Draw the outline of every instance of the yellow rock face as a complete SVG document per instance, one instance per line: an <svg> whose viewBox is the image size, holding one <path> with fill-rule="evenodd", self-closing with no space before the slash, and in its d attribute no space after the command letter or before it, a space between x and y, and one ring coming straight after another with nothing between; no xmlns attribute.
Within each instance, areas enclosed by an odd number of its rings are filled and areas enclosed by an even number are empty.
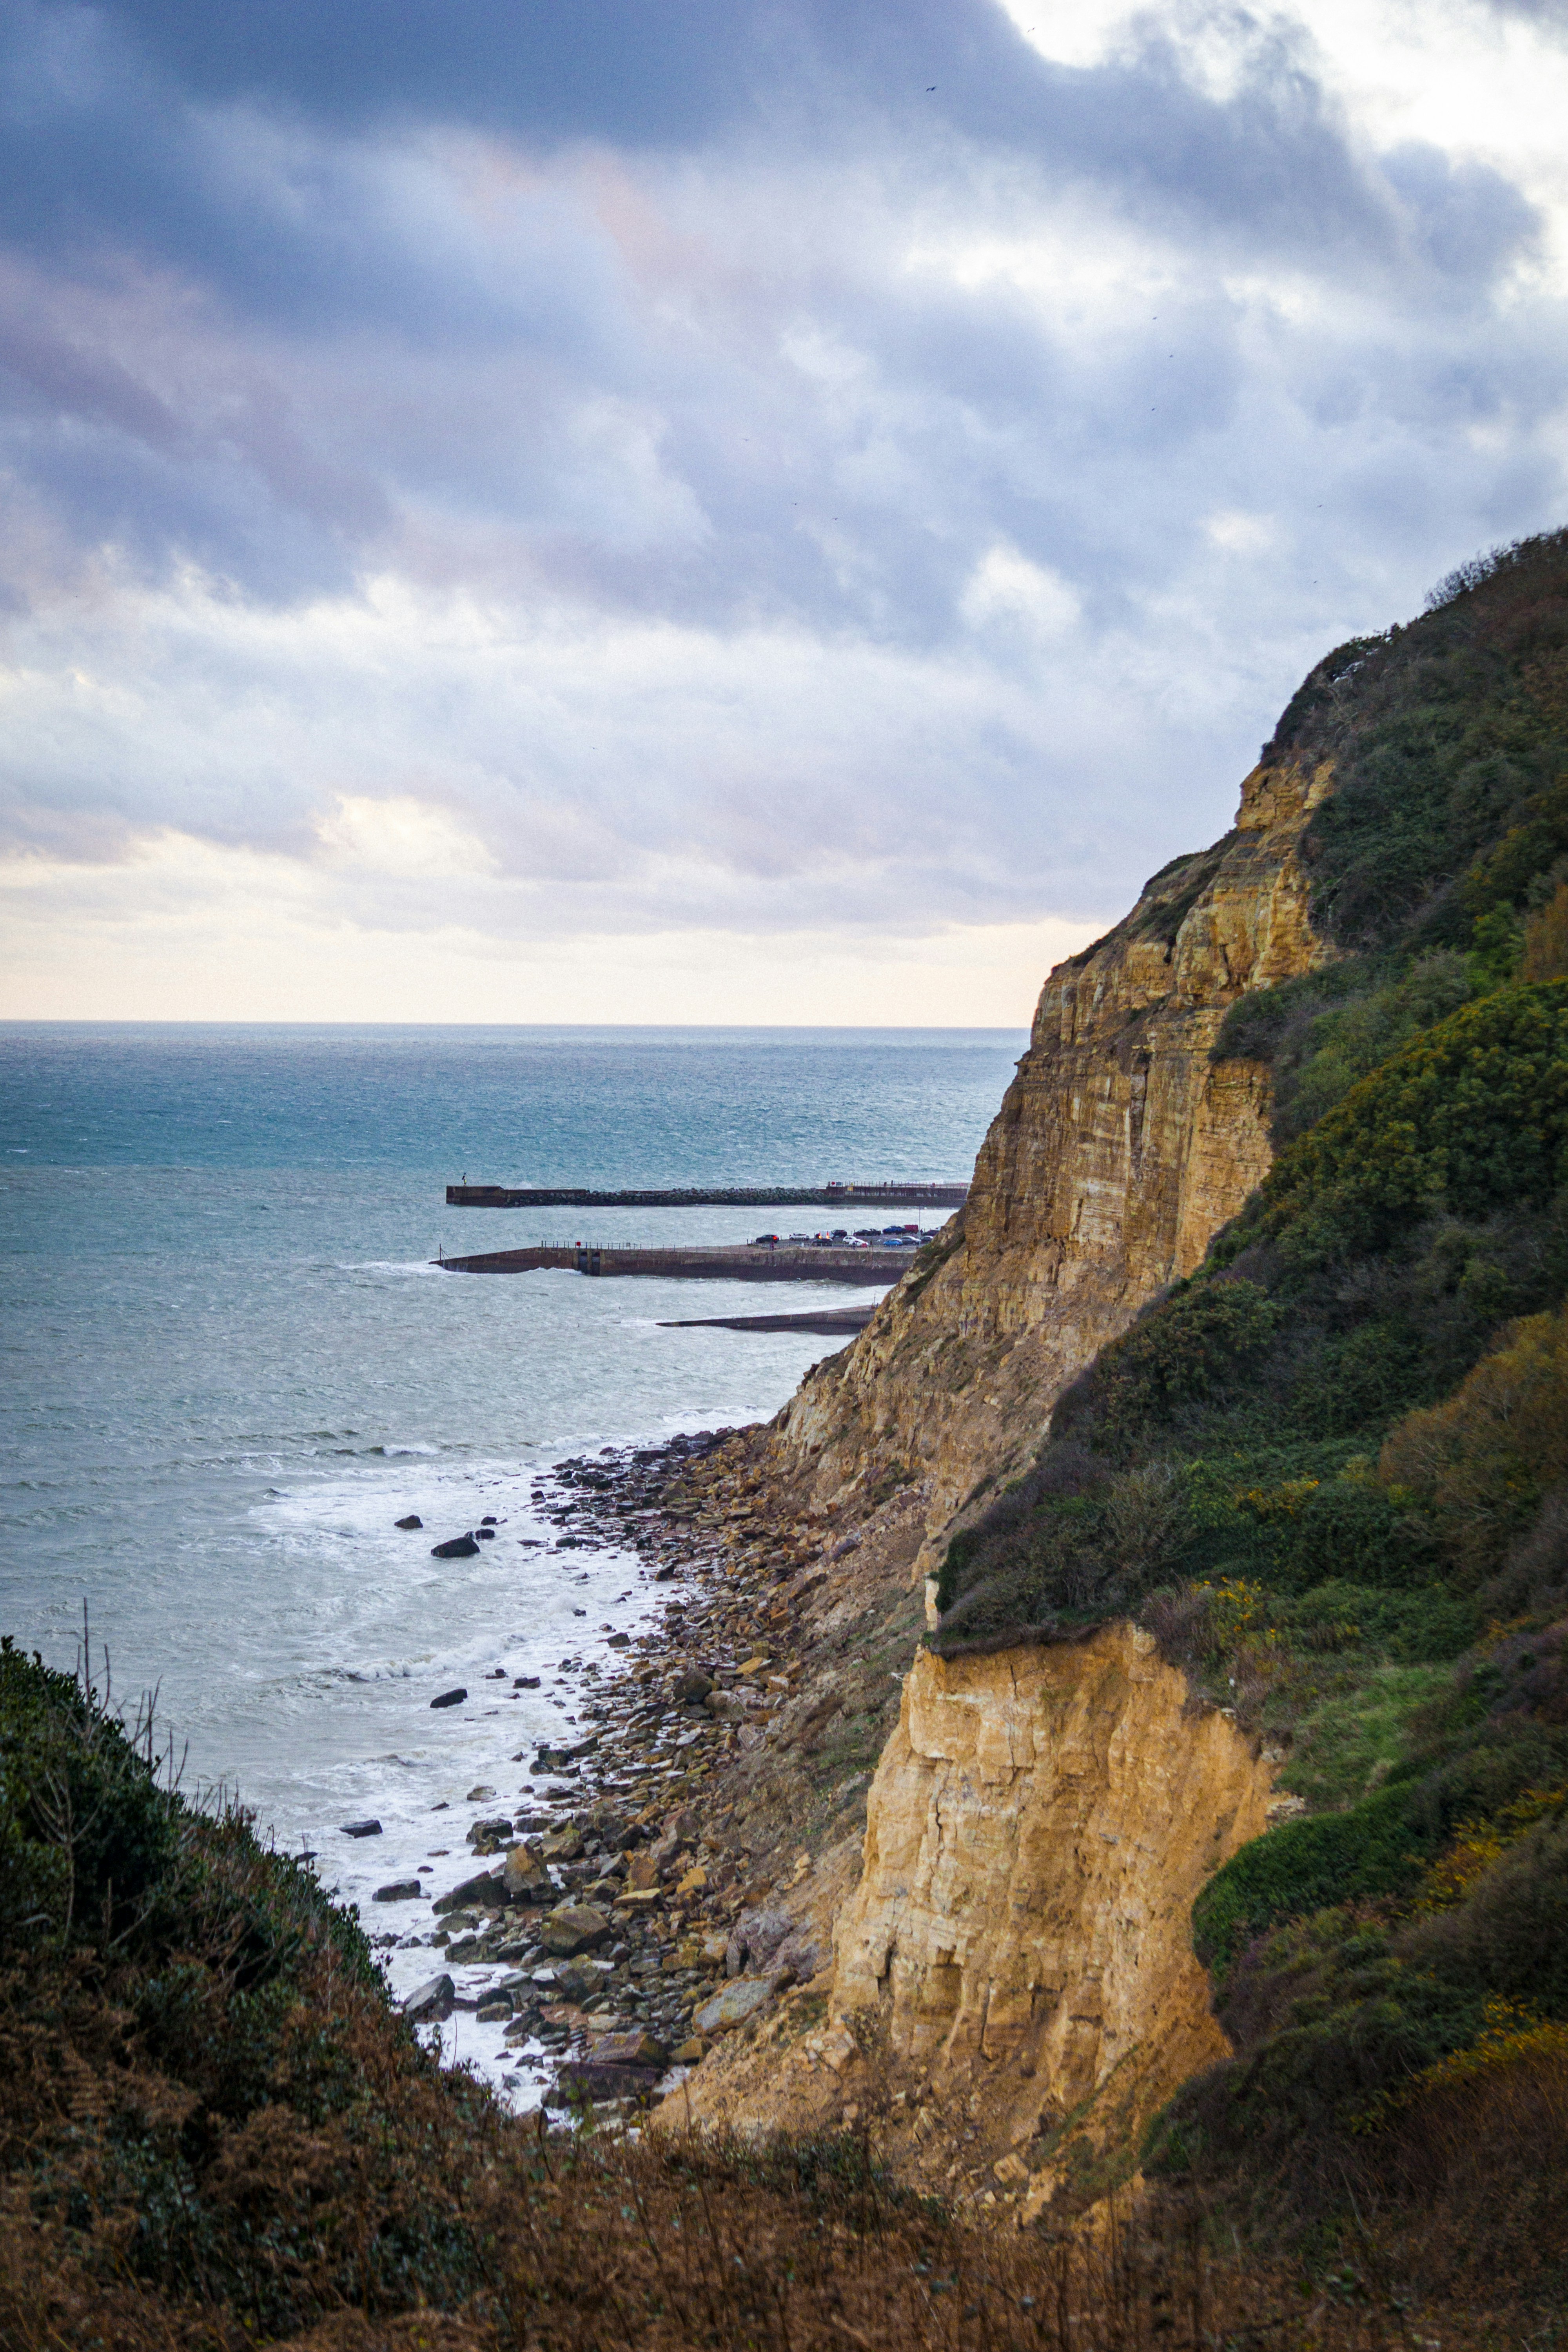
<svg viewBox="0 0 1568 2352"><path fill-rule="evenodd" d="M1310 814L1329 788L1329 772L1288 765L1257 770L1246 782L1236 829L1211 850L1177 862L1150 882L1133 912L1091 951L1058 968L1045 984L1027 1051L979 1154L969 1201L942 1232L937 1269L911 1268L851 1348L804 1384L778 1425L784 1450L811 1465L820 1497L871 1491L894 1470L931 1479L931 1535L943 1534L965 1502L1033 1457L1061 1389L1160 1289L1200 1263L1212 1234L1238 1210L1269 1166L1268 1071L1259 1064L1208 1061L1225 1012L1241 992L1313 969L1330 951L1310 931L1298 844Z"/></svg>
<svg viewBox="0 0 1568 2352"><path fill-rule="evenodd" d="M1192 2074L1219 2059L1229 2047L1209 2008L1209 1981L1190 1948L1191 1902L1212 1872L1267 1826L1270 1770L1225 1714L1193 1708L1185 1677L1161 1661L1150 1635L1121 1623L1079 1643L948 1661L922 1653L906 1682L900 1726L884 1750L869 1796L863 1878L840 1916L835 1937L833 2011L848 2024L879 2012L893 2058L928 2075L939 2101L973 2114L992 2147L1016 2147L1089 2102L1076 2126L1094 2146L1130 2146L1141 2124Z"/></svg>

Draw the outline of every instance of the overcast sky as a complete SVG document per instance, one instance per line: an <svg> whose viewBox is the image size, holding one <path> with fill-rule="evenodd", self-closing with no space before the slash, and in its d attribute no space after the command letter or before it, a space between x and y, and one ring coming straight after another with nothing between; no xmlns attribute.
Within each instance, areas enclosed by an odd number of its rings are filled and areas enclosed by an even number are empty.
<svg viewBox="0 0 1568 2352"><path fill-rule="evenodd" d="M0 0L0 488L1 1012L47 1016L1023 1023L1047 966L1107 925L1164 860L1222 832L1258 744L1306 667L1343 637L1411 615L1436 578L1478 549L1568 520L1568 0L1310 0L1278 9L1060 0Z"/></svg>

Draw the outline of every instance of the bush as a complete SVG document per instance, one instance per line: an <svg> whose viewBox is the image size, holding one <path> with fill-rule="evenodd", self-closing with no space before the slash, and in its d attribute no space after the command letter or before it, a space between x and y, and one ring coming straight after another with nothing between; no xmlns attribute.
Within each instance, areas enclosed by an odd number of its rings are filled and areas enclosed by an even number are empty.
<svg viewBox="0 0 1568 2352"><path fill-rule="evenodd" d="M1440 1843L1440 1826L1422 1819L1407 1790L1392 1788L1364 1800L1350 1811L1286 1822L1241 1850L1205 1886L1193 1906L1194 1945L1205 1966L1223 1973L1249 1941L1280 1922L1332 1907L1352 1897L1372 1897L1411 1890Z"/></svg>
<svg viewBox="0 0 1568 2352"><path fill-rule="evenodd" d="M24 1655L8 1636L0 1639L0 1953L18 1937L33 1943L45 1935L65 1945L84 1935L107 1939L122 1935L159 1885L174 1856L178 1808L156 1782L150 1734L141 1748L78 1680Z"/></svg>
<svg viewBox="0 0 1568 2352"><path fill-rule="evenodd" d="M1568 1309L1525 1319L1512 1328L1507 1344L1480 1361L1445 1403L1407 1415L1388 1435L1380 1461L1384 1478L1418 1498L1451 1567L1472 1587L1499 1570L1511 1542L1535 1519L1546 1490L1560 1478L1568 1457Z"/></svg>
<svg viewBox="0 0 1568 2352"><path fill-rule="evenodd" d="M1279 1330L1282 1311L1258 1283L1239 1278L1223 1282L1179 1285L1124 1338L1102 1349L1086 1380L1063 1400L1053 1426L1070 1435L1080 1421L1092 1422L1095 1445L1112 1455L1124 1457L1185 1411L1229 1396Z"/></svg>
<svg viewBox="0 0 1568 2352"><path fill-rule="evenodd" d="M1409 1223L1444 1210L1472 1220L1517 1202L1545 1202L1568 1179L1568 982L1505 989L1440 1023L1359 1084L1340 1105L1281 1157L1233 1233L1237 1243L1269 1235L1300 1265L1388 1245Z"/></svg>

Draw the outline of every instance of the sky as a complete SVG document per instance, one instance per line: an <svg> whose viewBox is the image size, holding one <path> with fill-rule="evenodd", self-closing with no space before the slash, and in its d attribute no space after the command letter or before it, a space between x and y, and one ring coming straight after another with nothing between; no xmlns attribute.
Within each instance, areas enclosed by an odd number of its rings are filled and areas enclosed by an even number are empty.
<svg viewBox="0 0 1568 2352"><path fill-rule="evenodd" d="M1302 674L1335 643L1407 617L1464 558L1568 520L1568 0L1304 0L1278 9L1073 0L0 0L0 1016L1023 1024L1047 968L1108 927L1162 864L1224 832L1258 749Z"/></svg>

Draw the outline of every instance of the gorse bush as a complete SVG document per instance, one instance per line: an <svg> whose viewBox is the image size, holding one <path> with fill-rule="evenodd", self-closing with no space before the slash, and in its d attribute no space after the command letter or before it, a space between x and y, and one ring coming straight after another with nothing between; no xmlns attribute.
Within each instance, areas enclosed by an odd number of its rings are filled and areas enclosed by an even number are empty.
<svg viewBox="0 0 1568 2352"><path fill-rule="evenodd" d="M1284 1154L1215 1255L1222 1265L1258 1238L1274 1239L1300 1261L1384 1247L1410 1220L1445 1212L1473 1220L1514 1203L1544 1203L1568 1181L1568 981L1504 989L1462 1010L1415 1039L1366 1077Z"/></svg>

